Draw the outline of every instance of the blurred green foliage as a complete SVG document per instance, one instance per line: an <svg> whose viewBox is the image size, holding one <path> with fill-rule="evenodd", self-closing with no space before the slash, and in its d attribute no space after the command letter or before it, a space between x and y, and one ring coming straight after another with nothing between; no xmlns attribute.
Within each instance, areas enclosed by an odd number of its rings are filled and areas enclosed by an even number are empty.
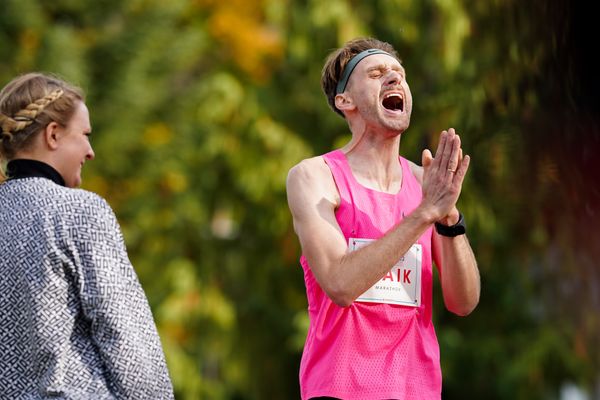
<svg viewBox="0 0 600 400"><path fill-rule="evenodd" d="M326 152L350 138L344 121L329 110L319 87L320 71L327 53L355 36L374 36L393 44L402 56L415 102L411 127L403 136L401 153L419 163L422 148L434 148L440 131L455 126L473 162L459 205L467 218L471 240L479 261L483 283L481 304L469 318L456 318L444 310L437 285L435 318L442 354L445 399L516 399L554 399L567 382L600 397L600 302L598 157L599 144L597 64L590 63L587 33L593 22L579 3L442 0L326 0L168 0L0 0L0 82L4 84L19 73L38 70L56 73L84 87L92 117L96 160L86 166L84 187L105 197L115 210L122 225L130 255L153 307L178 399L298 399L297 372L307 324L306 303L297 242L286 203L285 182L288 169L303 158Z"/></svg>

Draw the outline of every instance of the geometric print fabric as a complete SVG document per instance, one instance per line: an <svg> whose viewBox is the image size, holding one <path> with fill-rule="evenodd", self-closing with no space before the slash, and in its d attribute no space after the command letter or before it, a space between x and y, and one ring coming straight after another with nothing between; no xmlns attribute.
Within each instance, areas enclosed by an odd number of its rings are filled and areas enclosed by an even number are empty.
<svg viewBox="0 0 600 400"><path fill-rule="evenodd" d="M128 257L120 228L112 210L103 198L88 191L63 187L47 178L10 179L0 185L0 399L173 399L173 392L161 344L147 299Z"/></svg>

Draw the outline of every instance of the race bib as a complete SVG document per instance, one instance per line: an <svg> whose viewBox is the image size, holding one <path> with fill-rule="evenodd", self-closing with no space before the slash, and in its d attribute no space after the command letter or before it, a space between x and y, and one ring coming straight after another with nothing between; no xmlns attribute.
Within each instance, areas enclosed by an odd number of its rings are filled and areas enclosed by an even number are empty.
<svg viewBox="0 0 600 400"><path fill-rule="evenodd" d="M385 276L364 293L355 300L362 302L394 304L416 307L421 306L421 291L422 247L419 243L412 245L405 255L399 260ZM350 251L354 251L370 243L374 239L369 239L349 238L349 245Z"/></svg>

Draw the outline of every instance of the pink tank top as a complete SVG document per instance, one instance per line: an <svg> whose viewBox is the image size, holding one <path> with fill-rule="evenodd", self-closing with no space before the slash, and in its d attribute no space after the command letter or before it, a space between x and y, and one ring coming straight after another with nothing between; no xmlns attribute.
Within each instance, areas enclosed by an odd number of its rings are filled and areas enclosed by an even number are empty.
<svg viewBox="0 0 600 400"><path fill-rule="evenodd" d="M335 397L347 400L382 399L440 399L442 380L439 358L439 347L431 319L432 307L432 277L431 242L432 228L421 236L416 245L422 250L420 273L420 305L416 307L394 304L356 301L348 307L339 307L329 299L317 282L304 256L300 260L304 273L308 302L310 325L303 353L300 370L301 399L323 396ZM341 200L339 207L336 211L336 219L347 241L351 239L377 239L384 235L417 207L422 199L421 186L413 175L407 160L399 156L403 179L401 188L396 195L370 189L362 185L355 179L344 153L338 149L322 156L333 174Z"/></svg>

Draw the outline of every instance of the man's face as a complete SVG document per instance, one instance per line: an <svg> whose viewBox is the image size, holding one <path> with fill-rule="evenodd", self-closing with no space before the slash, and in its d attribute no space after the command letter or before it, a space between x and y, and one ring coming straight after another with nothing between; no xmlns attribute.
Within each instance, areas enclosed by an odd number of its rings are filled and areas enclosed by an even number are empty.
<svg viewBox="0 0 600 400"><path fill-rule="evenodd" d="M412 96L406 78L404 69L398 60L391 56L383 54L377 54L365 58L359 62L351 76L346 90L348 95L353 99L361 116L372 124L400 133L408 128L412 109Z"/></svg>

